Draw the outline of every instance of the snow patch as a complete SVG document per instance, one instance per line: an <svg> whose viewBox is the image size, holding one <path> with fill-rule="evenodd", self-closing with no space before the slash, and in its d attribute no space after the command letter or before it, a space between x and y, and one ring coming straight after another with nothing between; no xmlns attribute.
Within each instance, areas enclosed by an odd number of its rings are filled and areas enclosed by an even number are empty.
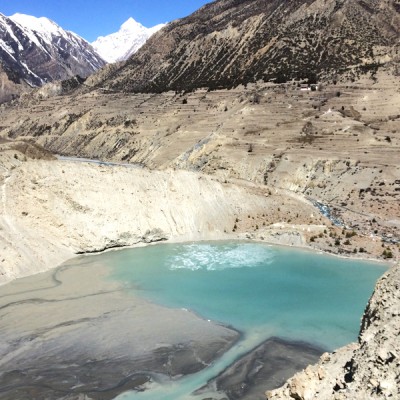
<svg viewBox="0 0 400 400"><path fill-rule="evenodd" d="M21 61L21 63L23 66L28 72L30 74L37 78L43 83L44 83L44 80L41 78L30 69L27 64Z"/></svg>
<svg viewBox="0 0 400 400"><path fill-rule="evenodd" d="M3 41L5 40L0 39L0 47L5 51L15 60L14 54L15 54L14 50Z"/></svg>

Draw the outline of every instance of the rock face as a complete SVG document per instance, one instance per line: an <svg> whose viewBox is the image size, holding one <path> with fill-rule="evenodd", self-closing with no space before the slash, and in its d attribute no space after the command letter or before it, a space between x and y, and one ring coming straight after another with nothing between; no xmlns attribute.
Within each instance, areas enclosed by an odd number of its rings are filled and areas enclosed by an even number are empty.
<svg viewBox="0 0 400 400"><path fill-rule="evenodd" d="M134 18L129 18L121 27L119 31L115 33L97 38L92 44L93 47L101 57L109 63L113 63L119 61L123 61L127 59L139 50L149 38L156 32L165 26L165 24L160 24L148 29L133 19Z"/></svg>
<svg viewBox="0 0 400 400"><path fill-rule="evenodd" d="M14 92L19 89L17 85L40 86L46 82L65 79L77 75L86 77L105 65L105 61L98 55L90 44L74 33L64 30L52 21L46 18L37 18L17 13L9 18L0 13L0 66L3 73L3 83L0 89L0 102L7 100L11 97L10 90L6 90L5 83L14 84Z"/></svg>
<svg viewBox="0 0 400 400"><path fill-rule="evenodd" d="M388 271L379 281L363 316L358 343L344 348L332 354L324 354L321 358L319 364L309 367L304 371L297 374L292 378L281 388L267 393L267 399L272 400L294 399L303 400L315 400L374 399L400 399L400 343L399 339L400 327L400 264Z"/></svg>
<svg viewBox="0 0 400 400"><path fill-rule="evenodd" d="M275 0L267 2L263 0L218 0L203 7L189 17L175 21L150 39L127 63L118 73L112 75L100 85L115 89L136 92L159 92L169 90L190 90L201 87L216 88L231 88L241 83L254 82L258 80L283 82L293 79L308 79L312 81L324 78L336 79L341 76L355 77L366 72L376 72L379 66L390 63L398 64L398 39L400 32L399 3L395 0L303 0L289 1Z"/></svg>

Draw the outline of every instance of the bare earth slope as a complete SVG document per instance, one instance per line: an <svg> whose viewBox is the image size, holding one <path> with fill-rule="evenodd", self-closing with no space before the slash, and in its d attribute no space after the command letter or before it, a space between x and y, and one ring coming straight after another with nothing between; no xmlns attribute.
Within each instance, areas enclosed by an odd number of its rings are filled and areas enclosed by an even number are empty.
<svg viewBox="0 0 400 400"><path fill-rule="evenodd" d="M0 283L48 269L55 266L79 253L95 252L111 248L170 239L193 240L220 238L232 232L236 220L243 220L250 215L260 215L266 211L273 212L279 203L279 198L269 195L267 189L260 187L245 187L222 183L206 175L182 171L149 171L145 169L61 161L29 161L21 163L12 157L10 168L4 173L1 185L0 244L1 249L0 272ZM313 212L312 205L304 207L304 214ZM8 164L1 163L6 169ZM295 234L294 239L300 242Z"/></svg>

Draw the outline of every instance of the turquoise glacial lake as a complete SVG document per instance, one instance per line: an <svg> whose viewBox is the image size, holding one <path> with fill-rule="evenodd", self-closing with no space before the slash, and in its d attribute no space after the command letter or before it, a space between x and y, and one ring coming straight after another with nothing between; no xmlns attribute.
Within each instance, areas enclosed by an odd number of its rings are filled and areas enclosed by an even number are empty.
<svg viewBox="0 0 400 400"><path fill-rule="evenodd" d="M216 363L203 371L174 382L159 383L142 393L125 393L117 399L185 399L192 398L190 394L238 358L271 336L303 341L331 350L347 344L357 339L362 314L377 280L386 271L386 266L377 263L346 259L290 248L243 242L199 242L180 244L163 244L108 253L101 256L103 261L112 268L111 279L122 282L134 292L151 301L169 307L188 309L207 319L229 325L242 332L242 339Z"/></svg>

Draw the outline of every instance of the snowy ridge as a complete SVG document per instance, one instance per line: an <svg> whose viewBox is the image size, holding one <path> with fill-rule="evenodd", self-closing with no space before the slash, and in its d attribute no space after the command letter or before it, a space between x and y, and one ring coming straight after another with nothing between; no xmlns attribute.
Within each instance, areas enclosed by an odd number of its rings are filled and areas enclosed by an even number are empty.
<svg viewBox="0 0 400 400"><path fill-rule="evenodd" d="M122 24L118 32L105 36L101 36L91 44L103 59L110 63L125 60L140 49L150 36L165 26L165 24L160 24L148 29L133 19L134 18L130 18L123 24Z"/></svg>
<svg viewBox="0 0 400 400"><path fill-rule="evenodd" d="M35 34L34 30L23 24L24 19L26 23L29 20L22 17L29 17L29 16L21 14L16 14L8 18L12 21L20 28L29 40L44 51L45 52L49 54L46 48L41 43L37 34ZM25 49L24 48L18 40L17 38L14 39L18 42L21 47L19 47L19 51L23 51ZM43 33L39 31L38 31L38 33Z"/></svg>
<svg viewBox="0 0 400 400"><path fill-rule="evenodd" d="M17 13L8 18L0 13L0 59L4 69L15 83L25 82L32 86L39 86L48 81L67 79L75 75L79 75L83 77L90 75L105 65L105 61L99 56L88 42L74 33L65 30L49 19L44 17L39 18Z"/></svg>
<svg viewBox="0 0 400 400"><path fill-rule="evenodd" d="M54 37L68 37L74 44L79 46L82 43L89 45L87 41L75 33L71 31L65 30L58 25L53 21L45 17L40 17L38 18L33 16L17 13L8 18L21 26L28 34L33 31L34 35L30 34L30 37L32 41L38 40L37 39L38 34L43 39L52 46Z"/></svg>
<svg viewBox="0 0 400 400"><path fill-rule="evenodd" d="M41 37L46 39L46 42L50 44L52 41L52 36L63 36L66 32L55 23L47 18L43 17L37 18L33 16L17 13L9 17L11 20L18 24L22 27L26 28L25 31L30 32L34 31L40 34ZM30 38L34 41L36 36L33 34Z"/></svg>

